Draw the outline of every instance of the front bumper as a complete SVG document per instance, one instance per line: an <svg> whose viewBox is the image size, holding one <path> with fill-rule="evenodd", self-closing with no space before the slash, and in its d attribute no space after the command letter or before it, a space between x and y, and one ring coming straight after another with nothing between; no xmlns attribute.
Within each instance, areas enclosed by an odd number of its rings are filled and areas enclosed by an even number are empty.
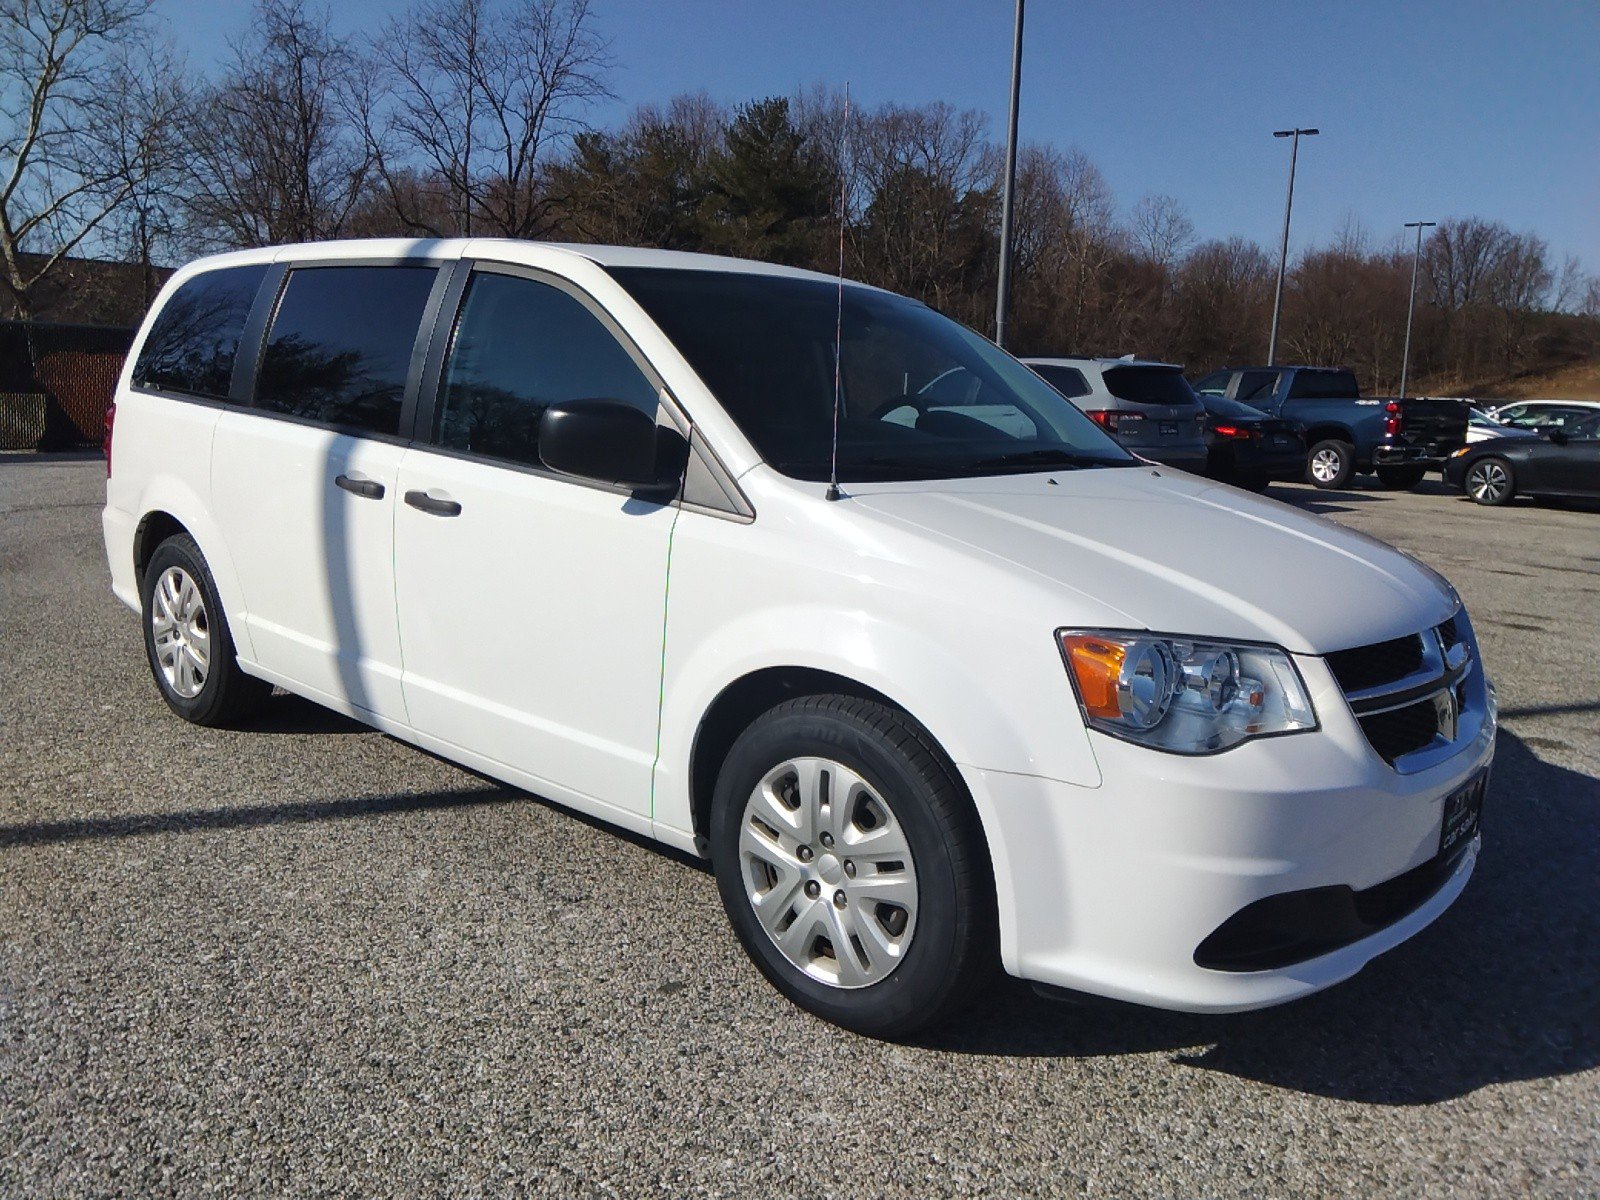
<svg viewBox="0 0 1600 1200"><path fill-rule="evenodd" d="M1313 957L1268 970L1216 970L1197 965L1196 952L1207 937L1247 906L1275 895L1321 888L1373 889L1436 859L1445 797L1491 764L1496 723L1489 715L1450 757L1414 774L1398 774L1374 753L1321 659L1297 659L1323 723L1317 732L1257 740L1210 757L1181 757L1155 752L1097 734L1092 735L1104 782L1094 789L1029 776L962 768L986 818L998 885L1003 962L1010 973L1035 982L1157 1007L1198 1012L1242 1011L1292 1000L1342 981L1431 922L1459 896L1476 863L1477 840L1442 870L1418 903L1368 935Z"/></svg>

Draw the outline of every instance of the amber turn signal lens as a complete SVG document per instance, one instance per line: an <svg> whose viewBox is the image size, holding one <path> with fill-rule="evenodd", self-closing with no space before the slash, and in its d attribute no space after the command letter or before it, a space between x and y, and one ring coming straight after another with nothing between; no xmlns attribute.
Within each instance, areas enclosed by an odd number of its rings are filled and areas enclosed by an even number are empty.
<svg viewBox="0 0 1600 1200"><path fill-rule="evenodd" d="M1078 687L1080 696L1089 716L1115 720L1122 715L1117 696L1117 688L1125 658L1125 649L1120 645L1092 635L1062 634L1061 642Z"/></svg>

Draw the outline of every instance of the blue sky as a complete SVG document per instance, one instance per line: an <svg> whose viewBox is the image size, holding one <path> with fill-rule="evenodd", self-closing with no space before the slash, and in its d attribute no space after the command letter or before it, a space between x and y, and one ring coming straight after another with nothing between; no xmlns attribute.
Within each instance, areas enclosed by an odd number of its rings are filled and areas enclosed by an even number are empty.
<svg viewBox="0 0 1600 1200"><path fill-rule="evenodd" d="M1293 246L1328 239L1353 215L1382 243L1409 220L1476 214L1545 236L1556 258L1573 253L1600 274L1600 4L1590 0L1335 0L1323 3L1159 3L1134 0L1030 0L1026 27L1021 137L1081 148L1101 168L1124 211L1146 193L1168 193L1183 202L1202 237L1244 235L1275 247L1280 225L1289 147L1269 133L1296 124L1319 127L1323 134L1302 144ZM1003 137L1013 10L1012 0L746 0L592 0L598 27L612 42L616 99L593 110L597 124L618 120L637 103L702 89L724 102L791 92L809 83L850 84L858 103L943 101L989 114L992 137ZM242 0L166 0L160 5L195 69L208 72L249 18ZM343 0L333 6L336 25L349 34L372 28L406 5L376 0Z"/></svg>

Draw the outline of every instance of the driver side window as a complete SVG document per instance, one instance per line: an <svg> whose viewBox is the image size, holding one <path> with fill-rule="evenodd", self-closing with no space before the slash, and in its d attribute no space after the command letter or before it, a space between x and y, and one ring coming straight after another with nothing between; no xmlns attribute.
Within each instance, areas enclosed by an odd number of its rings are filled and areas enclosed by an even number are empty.
<svg viewBox="0 0 1600 1200"><path fill-rule="evenodd" d="M444 373L433 439L440 446L525 465L539 466L538 429L543 410L552 403L581 399L621 400L654 415L659 404L658 391L607 327L575 297L559 288L533 279L481 271L472 277L464 298Z"/></svg>

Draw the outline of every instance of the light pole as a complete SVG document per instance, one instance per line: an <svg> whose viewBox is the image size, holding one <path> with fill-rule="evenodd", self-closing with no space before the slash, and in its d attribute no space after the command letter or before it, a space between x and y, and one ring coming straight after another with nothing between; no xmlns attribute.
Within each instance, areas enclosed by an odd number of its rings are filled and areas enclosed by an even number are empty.
<svg viewBox="0 0 1600 1200"><path fill-rule="evenodd" d="M1289 137L1293 138L1287 196L1280 252L1280 262L1277 276L1267 362L1269 366L1274 364L1285 275L1298 147L1300 136L1316 136L1320 131L1315 128L1295 128L1290 130L1274 131L1273 136L1277 138Z"/></svg>
<svg viewBox="0 0 1600 1200"><path fill-rule="evenodd" d="M1404 399L1406 395L1413 317L1423 229L1436 226L1436 222L1425 222L1419 221L1405 223L1404 228L1415 228L1417 232L1408 303L1401 376L1399 386L1399 398Z"/></svg>
<svg viewBox="0 0 1600 1200"><path fill-rule="evenodd" d="M996 312L996 344L1003 348L1005 344L1007 312L1009 305L1014 193L1016 172L1018 117L1023 38L1024 0L1016 0L1011 87L1000 242Z"/></svg>

